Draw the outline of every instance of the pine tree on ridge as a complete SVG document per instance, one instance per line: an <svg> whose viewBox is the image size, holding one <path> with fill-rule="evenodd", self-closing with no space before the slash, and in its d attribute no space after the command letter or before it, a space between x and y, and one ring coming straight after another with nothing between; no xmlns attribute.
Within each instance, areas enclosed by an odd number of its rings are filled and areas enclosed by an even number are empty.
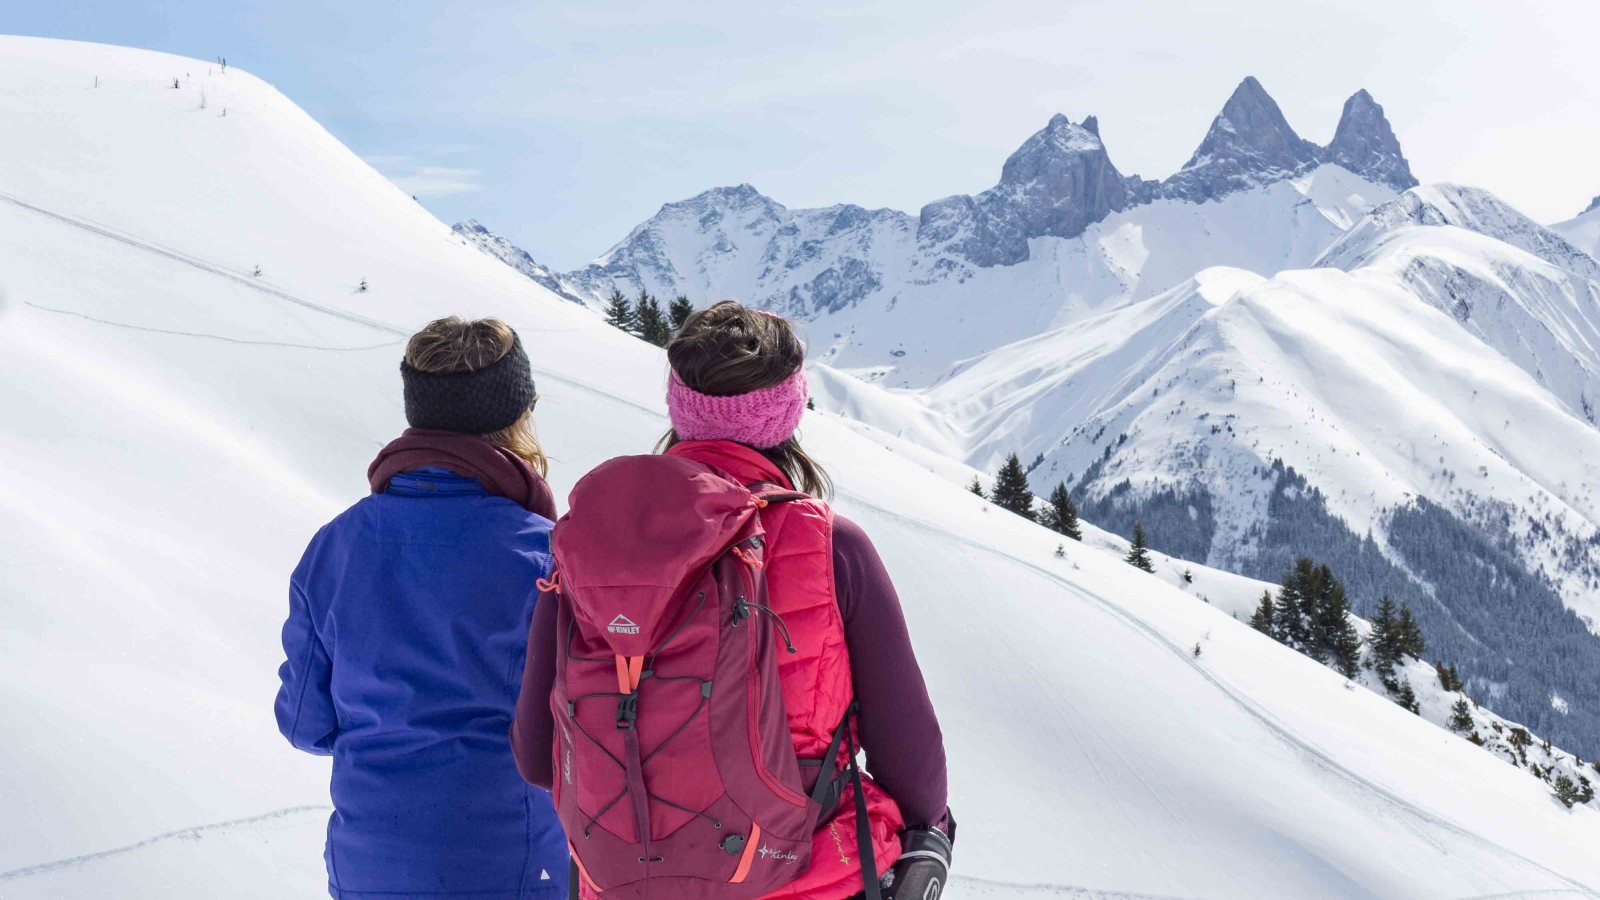
<svg viewBox="0 0 1600 900"><path fill-rule="evenodd" d="M665 347L673 334L657 299L642 289L634 307L639 336L644 340L657 346Z"/></svg>
<svg viewBox="0 0 1600 900"><path fill-rule="evenodd" d="M1040 523L1074 540L1082 541L1082 534L1078 519L1078 512L1070 497L1064 482L1058 482L1057 486L1052 490L1045 508L1040 516Z"/></svg>
<svg viewBox="0 0 1600 900"><path fill-rule="evenodd" d="M636 333L637 319L632 303L620 289L614 288L612 293L608 299L605 314L607 322L613 326L631 334Z"/></svg>
<svg viewBox="0 0 1600 900"><path fill-rule="evenodd" d="M670 304L667 311L670 326L673 333L679 332L695 309L687 296L680 294Z"/></svg>
<svg viewBox="0 0 1600 900"><path fill-rule="evenodd" d="M1028 486L1026 475L1016 453L1011 453L997 474L990 499L997 505L1030 520L1036 519L1033 507L1034 496Z"/></svg>
<svg viewBox="0 0 1600 900"><path fill-rule="evenodd" d="M1125 562L1146 572L1154 573L1154 565L1148 551L1148 543L1141 519L1135 521L1134 532L1129 551L1125 558Z"/></svg>

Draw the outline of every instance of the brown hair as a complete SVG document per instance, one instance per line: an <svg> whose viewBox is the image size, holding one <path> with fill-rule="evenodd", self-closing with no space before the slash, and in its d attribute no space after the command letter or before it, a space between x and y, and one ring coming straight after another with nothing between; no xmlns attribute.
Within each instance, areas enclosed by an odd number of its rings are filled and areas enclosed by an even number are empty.
<svg viewBox="0 0 1600 900"><path fill-rule="evenodd" d="M413 368L423 372L446 373L476 371L496 363L512 350L516 335L509 325L497 319L487 318L468 321L454 315L432 321L411 337L406 347L405 362ZM523 459L543 478L548 473L548 460L540 445L533 426L533 414L531 408L509 426L481 437Z"/></svg>
<svg viewBox="0 0 1600 900"><path fill-rule="evenodd" d="M752 309L732 300L720 302L692 314L666 347L670 366L687 387L711 396L730 396L770 387L786 380L804 363L805 347L787 320ZM823 469L801 448L797 436L792 435L774 448L757 449L780 469L796 487L813 496L828 498L833 494L832 481ZM681 441L675 430L669 430L658 443L655 452L663 452Z"/></svg>

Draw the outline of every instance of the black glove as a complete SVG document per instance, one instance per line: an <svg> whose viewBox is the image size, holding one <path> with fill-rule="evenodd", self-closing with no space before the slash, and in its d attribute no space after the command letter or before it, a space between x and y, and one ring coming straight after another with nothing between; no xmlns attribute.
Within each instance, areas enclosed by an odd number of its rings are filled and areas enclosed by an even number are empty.
<svg viewBox="0 0 1600 900"><path fill-rule="evenodd" d="M888 900L938 900L948 879L953 850L954 819L949 821L950 836L937 827L909 830L902 837L903 851L893 868L886 892Z"/></svg>

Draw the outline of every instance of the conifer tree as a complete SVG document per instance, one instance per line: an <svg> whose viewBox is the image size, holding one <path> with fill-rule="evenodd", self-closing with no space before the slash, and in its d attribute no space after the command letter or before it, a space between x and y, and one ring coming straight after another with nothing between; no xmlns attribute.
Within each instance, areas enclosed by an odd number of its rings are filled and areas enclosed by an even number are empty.
<svg viewBox="0 0 1600 900"><path fill-rule="evenodd" d="M1260 603L1249 621L1250 626L1264 634L1276 638L1276 630L1274 626L1274 607L1272 598L1269 592L1263 591Z"/></svg>
<svg viewBox="0 0 1600 900"><path fill-rule="evenodd" d="M1304 653L1311 644L1311 618L1307 611L1314 609L1315 597L1305 597L1304 588L1311 579L1311 559L1301 558L1286 570L1275 601L1273 617L1277 636L1280 642Z"/></svg>
<svg viewBox="0 0 1600 900"><path fill-rule="evenodd" d="M1367 639L1372 655L1370 664L1386 688L1392 692L1398 689L1395 679L1395 665L1401 654L1401 634L1394 602L1385 594L1380 603L1377 612L1371 620L1371 631Z"/></svg>
<svg viewBox="0 0 1600 900"><path fill-rule="evenodd" d="M987 499L987 496L982 487L978 476L974 475L971 483L967 489L973 494L981 498Z"/></svg>
<svg viewBox="0 0 1600 900"><path fill-rule="evenodd" d="M687 296L679 294L670 304L667 310L671 329L674 333L680 330L694 311L694 307Z"/></svg>
<svg viewBox="0 0 1600 900"><path fill-rule="evenodd" d="M1063 482L1059 482L1049 495L1048 504L1041 514L1040 522L1050 528L1075 540L1082 540L1081 529L1078 522L1078 513Z"/></svg>
<svg viewBox="0 0 1600 900"><path fill-rule="evenodd" d="M1470 706L1464 697L1456 701L1452 707L1452 714L1448 722L1451 729L1460 732L1465 732L1473 728L1473 720Z"/></svg>
<svg viewBox="0 0 1600 900"><path fill-rule="evenodd" d="M1307 567L1307 580L1302 590L1314 596L1312 619L1312 633L1313 657L1331 665L1347 677L1354 677L1359 668L1361 643L1359 634L1350 620L1348 599L1342 582L1335 577L1330 567L1325 564L1314 568Z"/></svg>
<svg viewBox="0 0 1600 900"><path fill-rule="evenodd" d="M1395 699L1396 703L1415 714L1420 714L1420 706L1414 691L1407 680L1401 678L1399 685L1399 690Z"/></svg>
<svg viewBox="0 0 1600 900"><path fill-rule="evenodd" d="M1464 691L1464 685L1457 671L1455 664L1451 663L1447 668L1450 683L1449 690L1459 692Z"/></svg>
<svg viewBox="0 0 1600 900"><path fill-rule="evenodd" d="M642 289L635 306L639 334L642 339L657 346L665 347L673 334L657 299Z"/></svg>
<svg viewBox="0 0 1600 900"><path fill-rule="evenodd" d="M1124 561L1146 572L1154 572L1153 562L1148 552L1148 544L1141 520L1136 520L1133 537L1129 551Z"/></svg>
<svg viewBox="0 0 1600 900"><path fill-rule="evenodd" d="M631 334L636 333L637 325L637 317L632 304L620 290L615 287L609 298L605 312L606 319L609 324Z"/></svg>
<svg viewBox="0 0 1600 900"><path fill-rule="evenodd" d="M1402 604L1399 625L1399 645L1401 652L1414 658L1421 659L1425 649L1425 643L1419 624L1413 616L1407 605Z"/></svg>
<svg viewBox="0 0 1600 900"><path fill-rule="evenodd" d="M1555 778L1554 787L1555 795L1566 807L1570 808L1580 801L1580 791L1571 778L1564 774Z"/></svg>
<svg viewBox="0 0 1600 900"><path fill-rule="evenodd" d="M1035 518L1033 507L1034 496L1028 486L1025 473L1016 454L1012 452L998 472L991 499L999 506L1030 520Z"/></svg>

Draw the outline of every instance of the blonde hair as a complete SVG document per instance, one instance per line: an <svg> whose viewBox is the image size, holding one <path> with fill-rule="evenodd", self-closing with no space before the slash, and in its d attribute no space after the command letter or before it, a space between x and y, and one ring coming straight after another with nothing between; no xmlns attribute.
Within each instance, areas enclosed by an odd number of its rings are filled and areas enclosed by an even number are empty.
<svg viewBox="0 0 1600 900"><path fill-rule="evenodd" d="M405 353L405 362L419 372L448 373L475 371L496 363L512 350L517 336L510 326L494 317L467 321L455 315L432 321L410 338ZM523 459L543 478L548 474L548 459L541 447L533 423L533 412L530 407L511 425L481 437Z"/></svg>

